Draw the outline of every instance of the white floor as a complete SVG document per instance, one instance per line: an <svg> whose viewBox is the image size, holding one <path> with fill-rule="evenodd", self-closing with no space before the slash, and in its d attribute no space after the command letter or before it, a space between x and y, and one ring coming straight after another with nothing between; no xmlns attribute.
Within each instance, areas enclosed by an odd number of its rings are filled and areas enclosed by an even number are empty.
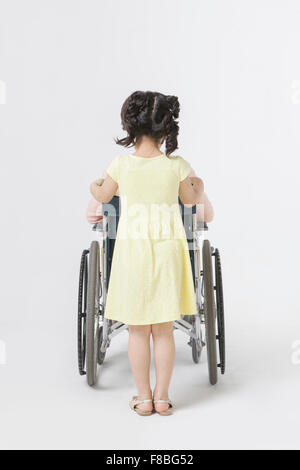
<svg viewBox="0 0 300 470"><path fill-rule="evenodd" d="M126 349L128 332L123 332L113 342L108 352L96 389L91 389L86 385L85 378L77 376L76 357L75 325L70 329L65 318L59 326L50 324L46 329L38 325L35 330L24 326L8 339L7 366L0 366L1 382L1 414L0 445L5 449L168 449L254 449L299 448L299 418L300 366L292 365L290 354L294 328L290 324L284 334L277 325L269 326L262 324L259 330L252 330L251 325L236 325L235 330L227 321L228 365L226 376L221 377L217 387L211 387L208 383L205 353L200 364L195 365L192 361L190 348L183 333L176 330L177 356L170 395L176 407L174 415L167 417L158 416L140 417L129 409L128 402L135 390L128 363ZM26 335L31 341L25 342Z"/></svg>

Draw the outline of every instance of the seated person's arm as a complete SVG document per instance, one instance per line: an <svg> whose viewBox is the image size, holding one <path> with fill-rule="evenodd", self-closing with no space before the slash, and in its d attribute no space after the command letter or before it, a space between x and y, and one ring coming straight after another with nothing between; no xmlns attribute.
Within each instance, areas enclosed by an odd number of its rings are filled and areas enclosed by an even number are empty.
<svg viewBox="0 0 300 470"><path fill-rule="evenodd" d="M93 196L89 201L88 206L86 212L86 217L88 222L93 225L99 223L102 218L102 204L97 201Z"/></svg>
<svg viewBox="0 0 300 470"><path fill-rule="evenodd" d="M108 175L105 179L100 179L92 183L90 187L90 190L92 194L97 201L101 203L108 203L116 193L118 188L118 184Z"/></svg>
<svg viewBox="0 0 300 470"><path fill-rule="evenodd" d="M205 192L203 192L200 201L197 205L197 220L206 222L208 223L212 221L214 217L214 211L212 205L209 200Z"/></svg>
<svg viewBox="0 0 300 470"><path fill-rule="evenodd" d="M179 195L180 199L183 204L198 204L200 201L204 191L204 185L203 181L199 178L195 176L187 176L184 180L180 182L179 189Z"/></svg>

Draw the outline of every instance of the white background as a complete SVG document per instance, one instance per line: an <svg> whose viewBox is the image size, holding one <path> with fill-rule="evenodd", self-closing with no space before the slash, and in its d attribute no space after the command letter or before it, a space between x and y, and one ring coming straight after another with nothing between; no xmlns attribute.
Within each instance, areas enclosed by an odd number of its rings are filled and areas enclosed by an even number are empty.
<svg viewBox="0 0 300 470"><path fill-rule="evenodd" d="M6 347L6 365L0 365L1 397L0 448L97 448L122 449L299 448L300 345L299 294L299 233L300 5L298 1L256 0L247 1L107 0L0 0L0 76L1 84L0 125L1 178L1 290L0 339ZM192 364L191 352L181 332L176 332L177 357L170 394L176 407L174 416L141 418L129 410L128 403L135 390L127 358L127 331L114 340L108 353L97 388L92 391L76 373L76 318L78 270L81 250L88 247L93 235L85 219L85 211L89 196L89 185L115 156L133 151L115 145L113 138L124 136L120 123L120 110L123 102L134 90L151 90L178 96L181 103L179 149L175 152L188 160L203 179L217 215L210 227L209 239L222 253L226 315L228 364L227 373L215 388L209 387L205 355L200 365Z"/></svg>

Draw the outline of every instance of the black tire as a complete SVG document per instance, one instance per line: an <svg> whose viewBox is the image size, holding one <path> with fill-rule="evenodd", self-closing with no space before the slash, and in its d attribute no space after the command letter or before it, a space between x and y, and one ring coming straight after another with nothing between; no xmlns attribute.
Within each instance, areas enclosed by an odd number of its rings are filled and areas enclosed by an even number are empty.
<svg viewBox="0 0 300 470"><path fill-rule="evenodd" d="M85 367L86 351L86 324L87 302L87 294L88 272L88 250L84 250L81 257L79 279L78 302L77 333L78 349L78 367L80 375L85 375L86 373L84 369Z"/></svg>
<svg viewBox="0 0 300 470"><path fill-rule="evenodd" d="M193 337L191 341L192 345L192 356L194 363L198 364L200 360L202 350L197 347L197 344L195 339Z"/></svg>
<svg viewBox="0 0 300 470"><path fill-rule="evenodd" d="M202 340L200 337L198 340L194 338L191 338L192 356L194 363L197 364L199 363L203 347ZM196 316L194 315L189 317L191 317L190 323L191 322L192 325L195 332L196 333L197 333L196 322Z"/></svg>
<svg viewBox="0 0 300 470"><path fill-rule="evenodd" d="M225 327L224 310L223 289L222 276L220 255L218 249L215 249L215 282L216 292L217 312L218 334L219 352L220 362L219 366L221 371L221 375L225 373L226 358L225 351Z"/></svg>
<svg viewBox="0 0 300 470"><path fill-rule="evenodd" d="M96 312L96 310L99 298L97 298L99 294L100 277L99 268L99 258L100 254L99 249L99 244L97 241L93 241L90 248L89 263L89 272L87 294L87 320L86 343L86 363L87 381L90 387L91 386L95 385L97 376L98 340L99 333L98 316L99 312Z"/></svg>
<svg viewBox="0 0 300 470"><path fill-rule="evenodd" d="M103 333L103 329L102 325L99 329L98 334L98 356L97 361L98 359L98 364L101 365L103 364L105 358L106 352L102 353L100 349L102 341Z"/></svg>
<svg viewBox="0 0 300 470"><path fill-rule="evenodd" d="M203 245L203 270L204 292L204 307L205 323L206 337L207 355L209 376L210 384L215 385L218 379L217 358L216 335L216 312L214 288L212 260L212 252L209 240L204 240Z"/></svg>

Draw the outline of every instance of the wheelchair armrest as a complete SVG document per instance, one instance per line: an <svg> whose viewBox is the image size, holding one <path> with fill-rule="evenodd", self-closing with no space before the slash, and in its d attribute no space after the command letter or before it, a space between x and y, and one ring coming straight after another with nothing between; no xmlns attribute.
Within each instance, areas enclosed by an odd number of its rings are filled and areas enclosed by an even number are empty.
<svg viewBox="0 0 300 470"><path fill-rule="evenodd" d="M206 222L201 221L197 221L197 226L196 230L199 231L206 231L208 230L208 226Z"/></svg>
<svg viewBox="0 0 300 470"><path fill-rule="evenodd" d="M103 220L100 221L92 226L92 231L103 231Z"/></svg>

